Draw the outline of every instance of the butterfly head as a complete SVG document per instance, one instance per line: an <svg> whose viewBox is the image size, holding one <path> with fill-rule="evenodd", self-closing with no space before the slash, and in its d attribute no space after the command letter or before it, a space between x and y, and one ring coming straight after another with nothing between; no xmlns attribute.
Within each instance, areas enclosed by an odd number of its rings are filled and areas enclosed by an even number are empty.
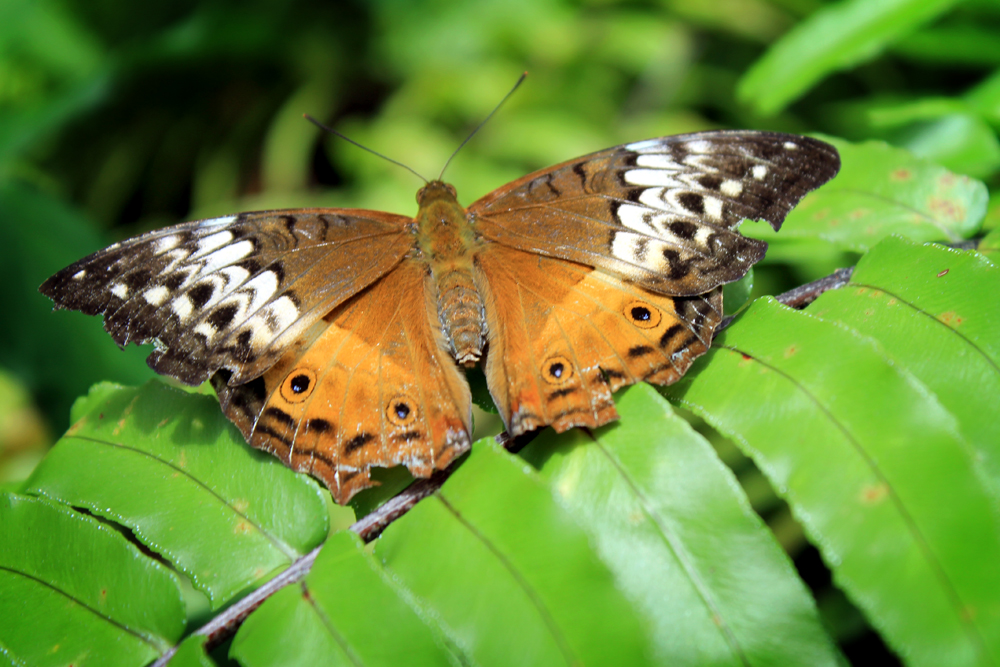
<svg viewBox="0 0 1000 667"><path fill-rule="evenodd" d="M457 194L455 189L452 185L439 180L435 180L428 183L417 192L417 202L422 208L433 202L441 200L452 202L457 202Z"/></svg>

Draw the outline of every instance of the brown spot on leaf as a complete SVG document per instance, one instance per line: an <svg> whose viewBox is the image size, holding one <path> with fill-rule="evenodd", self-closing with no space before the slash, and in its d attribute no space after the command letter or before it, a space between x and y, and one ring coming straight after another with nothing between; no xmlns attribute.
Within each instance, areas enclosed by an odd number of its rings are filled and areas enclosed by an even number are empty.
<svg viewBox="0 0 1000 667"><path fill-rule="evenodd" d="M936 274L938 278L942 277L948 274L949 270L950 269L945 269Z"/></svg>
<svg viewBox="0 0 1000 667"><path fill-rule="evenodd" d="M964 208L956 204L955 200L936 197L930 197L928 201L928 206L931 212L938 217L946 220L955 221L964 219L965 215Z"/></svg>
<svg viewBox="0 0 1000 667"><path fill-rule="evenodd" d="M784 358L789 358L797 354L798 350L797 345L793 344L787 348L784 353Z"/></svg>
<svg viewBox="0 0 1000 667"><path fill-rule="evenodd" d="M955 328L959 326L963 323L964 319L955 312L953 311L948 311L941 313L938 318L941 322L950 327Z"/></svg>
<svg viewBox="0 0 1000 667"><path fill-rule="evenodd" d="M883 481L876 484L868 486L862 489L860 499L863 504L871 505L879 503L889 495L889 487Z"/></svg>
<svg viewBox="0 0 1000 667"><path fill-rule="evenodd" d="M896 181L904 181L908 180L912 177L912 173L909 169L901 168L895 170L890 173L890 179Z"/></svg>

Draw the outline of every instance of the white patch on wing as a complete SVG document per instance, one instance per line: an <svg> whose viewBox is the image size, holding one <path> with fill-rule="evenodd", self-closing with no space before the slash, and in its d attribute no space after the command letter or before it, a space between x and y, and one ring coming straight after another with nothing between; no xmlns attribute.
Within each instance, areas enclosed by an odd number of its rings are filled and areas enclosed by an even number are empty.
<svg viewBox="0 0 1000 667"><path fill-rule="evenodd" d="M713 197L703 196L703 203L705 215L711 219L717 221L722 221L723 200Z"/></svg>
<svg viewBox="0 0 1000 667"><path fill-rule="evenodd" d="M272 271L264 271L243 286L240 291L247 292L252 291L252 297L247 309L248 314L252 314L261 308L274 294L277 291L278 285L277 275Z"/></svg>
<svg viewBox="0 0 1000 667"><path fill-rule="evenodd" d="M175 248L179 245L182 239L180 235L174 234L160 238L156 242L154 250L154 255L159 255Z"/></svg>
<svg viewBox="0 0 1000 667"><path fill-rule="evenodd" d="M649 241L646 237L640 235L627 232L615 232L614 238L612 244L612 254L620 260L630 263L635 263L637 256L641 255L639 249L644 241Z"/></svg>
<svg viewBox="0 0 1000 667"><path fill-rule="evenodd" d="M218 273L224 277L226 281L225 291L220 297L230 293L245 282L249 278L250 274L248 270L239 266L230 266L220 270Z"/></svg>
<svg viewBox="0 0 1000 667"><path fill-rule="evenodd" d="M713 152L713 147L711 142L703 140L696 140L685 143L684 146L689 153L700 154L704 154Z"/></svg>
<svg viewBox="0 0 1000 667"><path fill-rule="evenodd" d="M671 186L676 187L683 184L677 178L677 173L665 170L643 169L633 169L624 172L624 178L627 183L633 185L649 187L658 186Z"/></svg>
<svg viewBox="0 0 1000 667"><path fill-rule="evenodd" d="M214 326L206 321L201 321L193 330L193 332L201 334L205 336L209 345L217 332Z"/></svg>
<svg viewBox="0 0 1000 667"><path fill-rule="evenodd" d="M785 143L784 141L783 147L788 150L794 150L798 149L798 145L795 143L790 141L786 141Z"/></svg>
<svg viewBox="0 0 1000 667"><path fill-rule="evenodd" d="M653 225L655 213L647 208L631 204L624 204L619 207L617 214L619 220L624 226L644 234L655 233L659 230Z"/></svg>
<svg viewBox="0 0 1000 667"><path fill-rule="evenodd" d="M85 277L87 272L86 270L81 270L77 272L72 276L73 281L74 280L79 280Z"/></svg>
<svg viewBox="0 0 1000 667"><path fill-rule="evenodd" d="M268 308L275 325L275 331L282 331L292 324L299 317L299 310L292 299L287 296L282 296L274 301Z"/></svg>
<svg viewBox="0 0 1000 667"><path fill-rule="evenodd" d="M735 198L739 196L742 192L743 186L738 180L724 180L720 186L720 192L728 197Z"/></svg>
<svg viewBox="0 0 1000 667"><path fill-rule="evenodd" d="M119 283L115 283L110 286L110 292L115 296L123 300L127 297L128 293L128 288L125 284Z"/></svg>
<svg viewBox="0 0 1000 667"><path fill-rule="evenodd" d="M664 250L676 248L665 241L634 233L617 231L612 242L612 252L614 256L626 263L642 267L653 272L662 272L669 268L668 262L664 256Z"/></svg>
<svg viewBox="0 0 1000 667"><path fill-rule="evenodd" d="M693 240L696 245L703 247L707 246L707 240L716 230L706 225L699 225Z"/></svg>
<svg viewBox="0 0 1000 667"><path fill-rule="evenodd" d="M663 154L641 154L636 159L636 166L654 169L659 169L673 171L679 171L685 168L671 157Z"/></svg>
<svg viewBox="0 0 1000 667"><path fill-rule="evenodd" d="M767 173L768 169L765 165L758 164L753 167L751 171L753 177L758 180L762 180Z"/></svg>
<svg viewBox="0 0 1000 667"><path fill-rule="evenodd" d="M200 227L211 227L229 224L235 221L237 217L236 215L232 215L204 220L197 224Z"/></svg>
<svg viewBox="0 0 1000 667"><path fill-rule="evenodd" d="M202 273L212 273L223 267L228 266L244 258L252 252L254 248L254 244L249 240L244 240L221 248L203 258L205 264L201 270ZM226 235L230 232L224 232Z"/></svg>
<svg viewBox="0 0 1000 667"><path fill-rule="evenodd" d="M664 210L672 212L684 212L683 208L679 207L675 204L671 204L664 201L664 196L669 194L669 191L664 188L648 188L641 193L639 199L639 203L660 210Z"/></svg>
<svg viewBox="0 0 1000 667"><path fill-rule="evenodd" d="M146 290L143 294L143 298L150 304L154 306L160 306L166 299L169 295L169 291L167 287L160 285Z"/></svg>
<svg viewBox="0 0 1000 667"><path fill-rule="evenodd" d="M651 139L637 142L625 146L626 149L634 152L641 153L650 152L654 150L659 150L662 145L662 141L659 139Z"/></svg>
<svg viewBox="0 0 1000 667"><path fill-rule="evenodd" d="M229 243L234 238L232 232L224 230L197 240L197 249L190 259L199 258Z"/></svg>
<svg viewBox="0 0 1000 667"><path fill-rule="evenodd" d="M174 300L171 304L171 309L176 315L182 324L190 317L193 310L193 305L188 296L184 294Z"/></svg>

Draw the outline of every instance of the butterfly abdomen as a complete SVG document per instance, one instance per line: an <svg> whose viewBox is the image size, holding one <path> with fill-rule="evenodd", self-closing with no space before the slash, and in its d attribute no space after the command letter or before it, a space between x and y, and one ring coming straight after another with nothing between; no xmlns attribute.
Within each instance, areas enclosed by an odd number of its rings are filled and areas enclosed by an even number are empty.
<svg viewBox="0 0 1000 667"><path fill-rule="evenodd" d="M469 222L467 213L457 201L454 187L439 181L433 181L418 193L420 208L416 219L418 224L418 244L424 259L429 264L437 298L437 310L442 329L451 348L451 352L458 363L467 366L475 364L481 357L485 343L486 329L483 300L474 282L472 257L481 244Z"/></svg>

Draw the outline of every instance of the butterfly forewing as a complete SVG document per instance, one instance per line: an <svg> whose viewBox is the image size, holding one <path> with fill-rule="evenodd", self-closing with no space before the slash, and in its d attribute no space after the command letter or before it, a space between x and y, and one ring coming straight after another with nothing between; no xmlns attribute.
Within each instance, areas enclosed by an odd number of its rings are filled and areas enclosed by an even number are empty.
<svg viewBox="0 0 1000 667"><path fill-rule="evenodd" d="M818 140L787 134L745 131L723 131L665 137L616 147L530 174L478 200L469 209L476 231L487 239L508 246L605 269L655 291L672 295L697 295L740 278L767 250L764 242L743 237L735 230L743 219L766 220L777 230L790 210L806 194L835 176L840 163L836 149Z"/></svg>
<svg viewBox="0 0 1000 667"><path fill-rule="evenodd" d="M39 288L59 306L105 316L104 326L118 343L157 341L157 348L147 360L153 369L192 385L206 381L217 369L229 369L232 383L244 382L264 372L301 333L339 304L387 273L409 251L408 218L377 212L353 210L300 209L251 213L193 222L151 232L115 245L83 259L52 276Z"/></svg>

